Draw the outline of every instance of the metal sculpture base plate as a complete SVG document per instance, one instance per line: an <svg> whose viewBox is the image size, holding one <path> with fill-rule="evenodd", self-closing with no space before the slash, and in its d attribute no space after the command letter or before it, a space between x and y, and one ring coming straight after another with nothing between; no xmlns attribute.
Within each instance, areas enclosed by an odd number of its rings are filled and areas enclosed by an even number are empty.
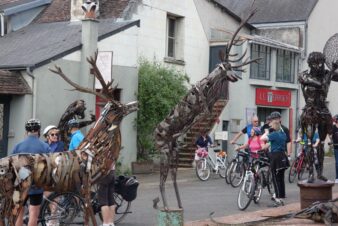
<svg viewBox="0 0 338 226"><path fill-rule="evenodd" d="M314 183L308 183L306 179L297 183L300 189L300 201L301 209L307 208L308 207L313 203L318 201L321 202L326 202L330 200L332 200L332 187L334 186L334 182L330 181L325 182L321 180L315 180Z"/></svg>
<svg viewBox="0 0 338 226"><path fill-rule="evenodd" d="M158 212L158 226L182 226L184 225L183 210L184 209L168 209L170 210L159 209Z"/></svg>

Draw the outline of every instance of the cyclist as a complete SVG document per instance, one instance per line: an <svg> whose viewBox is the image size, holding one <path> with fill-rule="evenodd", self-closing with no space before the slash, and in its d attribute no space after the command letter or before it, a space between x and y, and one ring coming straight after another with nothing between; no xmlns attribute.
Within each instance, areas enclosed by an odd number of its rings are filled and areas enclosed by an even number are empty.
<svg viewBox="0 0 338 226"><path fill-rule="evenodd" d="M84 138L84 136L80 130L79 127L79 123L76 119L72 119L70 120L69 120L67 124L68 124L69 130L68 132L71 134L71 139L69 145L69 150L72 151L76 149L80 144Z"/></svg>
<svg viewBox="0 0 338 226"><path fill-rule="evenodd" d="M287 137L280 124L279 120L272 120L272 126L273 132L269 133L268 129L262 136L261 140L265 141L270 142L271 150L269 154L270 160L270 165L272 176L273 183L276 194L272 197L274 204L270 207L276 207L284 205L283 199L285 198L285 187L284 176L285 170L289 165L288 159L285 152L286 152L287 146L286 148Z"/></svg>
<svg viewBox="0 0 338 226"><path fill-rule="evenodd" d="M309 143L308 140L306 133L303 134L302 139L301 136L302 132L300 131L299 130L297 140L296 138L295 142L300 144L300 146L297 151L297 156L299 156L300 155L303 150L304 152L305 157L306 155ZM312 146L314 149L315 167L317 171L319 166L317 152L317 148L320 143L320 140L319 135L317 129L316 131L311 142L312 144Z"/></svg>
<svg viewBox="0 0 338 226"><path fill-rule="evenodd" d="M261 133L261 129L258 127L253 127L251 130L250 137L247 143L244 144L240 146L235 149L237 151L241 149L245 149L249 148L250 152L250 157L254 158L258 158L259 156L257 153L258 151L263 149L265 148L265 144L260 138Z"/></svg>
<svg viewBox="0 0 338 226"><path fill-rule="evenodd" d="M250 124L245 127L239 132L235 135L235 136L230 142L231 144L235 144L237 140L238 140L241 135L246 134L247 134L247 137L250 138L251 130L254 127L258 127L259 125L259 120L257 116L255 114L251 119L251 124Z"/></svg>
<svg viewBox="0 0 338 226"><path fill-rule="evenodd" d="M197 147L197 149L204 148L206 150L208 150L208 146L211 146L213 143L210 137L207 133L207 131L203 130L202 129L200 136L198 138L195 143Z"/></svg>
<svg viewBox="0 0 338 226"><path fill-rule="evenodd" d="M12 154L27 153L37 154L40 153L48 153L51 151L48 145L44 141L39 140L41 125L40 121L37 119L29 119L25 124L25 128L27 137L21 142L16 145L13 150ZM28 197L30 201L29 210L29 219L28 226L36 226L37 224L40 208L42 202L43 196L43 189L36 188L33 184L28 193ZM23 222L24 208L22 208L17 218L16 226L22 226Z"/></svg>

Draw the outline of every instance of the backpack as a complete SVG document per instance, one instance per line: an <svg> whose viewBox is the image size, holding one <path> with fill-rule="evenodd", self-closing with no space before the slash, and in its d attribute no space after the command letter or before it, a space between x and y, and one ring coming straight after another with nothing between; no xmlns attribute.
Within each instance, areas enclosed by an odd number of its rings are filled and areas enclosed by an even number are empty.
<svg viewBox="0 0 338 226"><path fill-rule="evenodd" d="M128 177L121 175L122 176L118 176L117 180L115 182L115 189L116 193L120 194L123 198L125 200L129 202L135 200L137 196L137 191L139 184L139 182L137 181L135 176Z"/></svg>

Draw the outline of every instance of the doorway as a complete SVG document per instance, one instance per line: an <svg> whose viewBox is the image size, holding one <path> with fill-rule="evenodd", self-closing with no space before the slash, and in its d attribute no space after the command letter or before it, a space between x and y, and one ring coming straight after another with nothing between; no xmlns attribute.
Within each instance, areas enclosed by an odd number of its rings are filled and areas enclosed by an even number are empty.
<svg viewBox="0 0 338 226"><path fill-rule="evenodd" d="M264 125L266 120L266 117L272 113L272 112L277 111L280 113L281 113L281 109L273 108L267 108L261 107L257 107L257 115L259 119L260 123L260 126Z"/></svg>
<svg viewBox="0 0 338 226"><path fill-rule="evenodd" d="M9 109L10 97L8 96L4 96L0 95L0 158L7 156L8 140L9 118Z"/></svg>

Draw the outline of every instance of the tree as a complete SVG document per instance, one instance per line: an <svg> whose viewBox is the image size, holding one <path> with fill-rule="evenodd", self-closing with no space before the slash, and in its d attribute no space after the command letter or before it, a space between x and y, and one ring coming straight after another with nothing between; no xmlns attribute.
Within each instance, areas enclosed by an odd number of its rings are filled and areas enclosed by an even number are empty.
<svg viewBox="0 0 338 226"><path fill-rule="evenodd" d="M149 159L149 154L155 153L153 134L153 132L157 124L161 121L168 115L170 111L188 91L186 84L190 81L187 75L177 70L165 66L158 62L150 62L142 58L140 61L139 74L138 95L139 108L137 122L137 139L138 147L137 160L145 160Z"/></svg>

